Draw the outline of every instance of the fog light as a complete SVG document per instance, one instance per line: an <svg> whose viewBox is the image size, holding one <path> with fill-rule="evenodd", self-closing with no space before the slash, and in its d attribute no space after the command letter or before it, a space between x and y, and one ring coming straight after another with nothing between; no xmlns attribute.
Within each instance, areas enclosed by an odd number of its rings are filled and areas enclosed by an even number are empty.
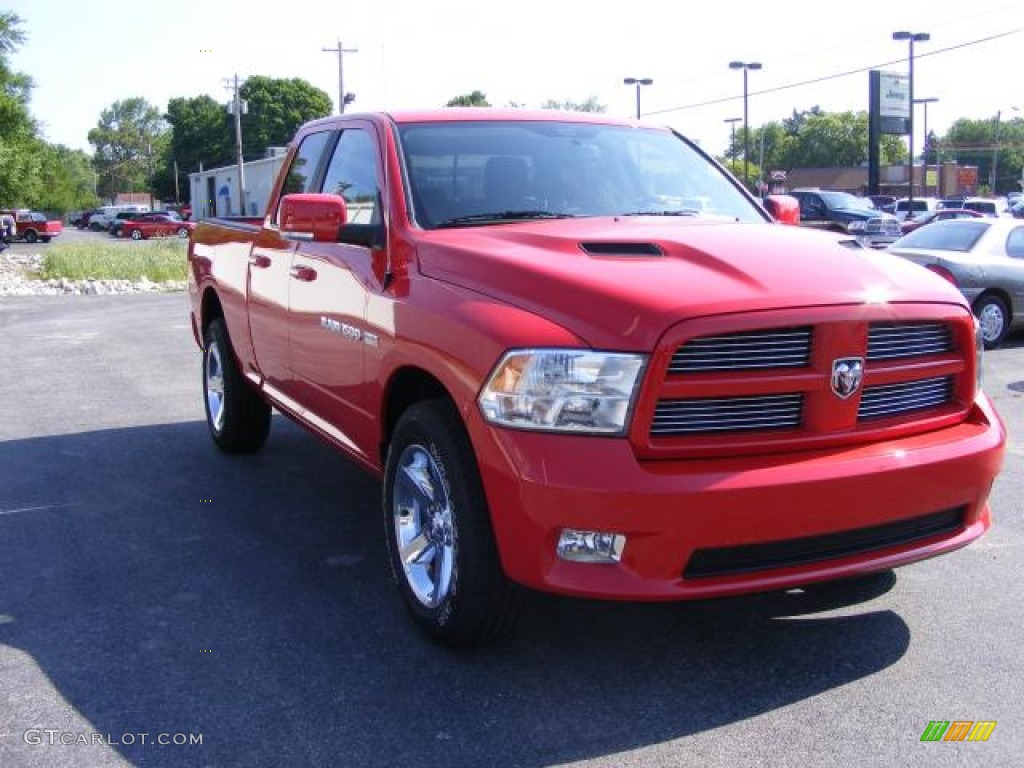
<svg viewBox="0 0 1024 768"><path fill-rule="evenodd" d="M620 561L626 541L625 535L611 533L563 529L560 535L557 550L558 556L565 560L589 563L616 563Z"/></svg>

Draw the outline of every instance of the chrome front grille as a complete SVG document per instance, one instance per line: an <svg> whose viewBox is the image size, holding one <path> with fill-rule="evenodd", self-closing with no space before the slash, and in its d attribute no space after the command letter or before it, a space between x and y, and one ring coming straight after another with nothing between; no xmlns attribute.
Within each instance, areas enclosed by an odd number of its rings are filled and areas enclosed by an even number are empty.
<svg viewBox="0 0 1024 768"><path fill-rule="evenodd" d="M875 323L870 325L867 359L871 361L949 353L952 349L952 340L950 330L945 323Z"/></svg>
<svg viewBox="0 0 1024 768"><path fill-rule="evenodd" d="M811 345L812 327L804 326L696 338L677 349L672 358L668 371L670 375L691 373L805 367L808 363Z"/></svg>
<svg viewBox="0 0 1024 768"><path fill-rule="evenodd" d="M772 325L769 313L751 316L752 327L738 330L733 318L728 332L721 326L703 335L682 335L667 339L657 391L649 408L638 410L647 442L640 450L646 458L724 456L775 450L775 446L797 447L853 443L877 438L881 432L918 429L923 420L932 426L952 423L966 414L973 385L970 380L971 360L965 359L973 331L970 318L958 310L928 308L926 316L909 315L913 308L867 308L859 312L845 311L835 319L825 319L818 325L803 321L813 312ZM834 380L836 363L849 358L864 360L863 377L856 391L845 398L838 394Z"/></svg>
<svg viewBox="0 0 1024 768"><path fill-rule="evenodd" d="M897 384L869 387L863 392L858 411L858 420L865 420L898 416L913 412L931 409L950 403L952 399L953 381L952 377L938 377Z"/></svg>
<svg viewBox="0 0 1024 768"><path fill-rule="evenodd" d="M723 398L706 398L663 400L657 404L651 432L654 436L688 435L760 430L792 429L800 426L803 400L802 394L781 394Z"/></svg>

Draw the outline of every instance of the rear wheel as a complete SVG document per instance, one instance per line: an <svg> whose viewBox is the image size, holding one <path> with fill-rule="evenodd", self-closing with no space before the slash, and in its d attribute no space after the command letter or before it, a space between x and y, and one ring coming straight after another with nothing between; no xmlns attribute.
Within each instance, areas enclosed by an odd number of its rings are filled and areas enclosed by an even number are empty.
<svg viewBox="0 0 1024 768"><path fill-rule="evenodd" d="M1009 311L1007 305L1000 297L990 294L986 294L977 299L974 306L974 312L980 324L983 342L986 349L991 349L1000 345L1007 335L1009 328Z"/></svg>
<svg viewBox="0 0 1024 768"><path fill-rule="evenodd" d="M29 229L24 234L24 238L29 244L37 242L38 236L35 230Z"/></svg>
<svg viewBox="0 0 1024 768"><path fill-rule="evenodd" d="M138 241L142 239L142 231L134 228L131 232L131 239Z"/></svg>
<svg viewBox="0 0 1024 768"><path fill-rule="evenodd" d="M208 428L215 443L223 452L231 454L254 453L262 448L269 433L271 413L270 405L246 381L240 371L223 319L215 318L207 327L204 337L203 372L203 389Z"/></svg>
<svg viewBox="0 0 1024 768"><path fill-rule="evenodd" d="M39 239L44 243L49 243L51 240L51 236L41 236Z"/></svg>
<svg viewBox="0 0 1024 768"><path fill-rule="evenodd" d="M415 404L401 416L390 445L385 472L384 497L387 542L392 571L405 605L417 625L435 642L452 647L480 645L506 634L514 625L520 602L519 588L504 577L490 522L490 514L469 440L455 407L447 400L432 400Z"/></svg>
<svg viewBox="0 0 1024 768"><path fill-rule="evenodd" d="M183 239L188 237L189 233L188 228L182 227L177 230L178 237Z"/></svg>

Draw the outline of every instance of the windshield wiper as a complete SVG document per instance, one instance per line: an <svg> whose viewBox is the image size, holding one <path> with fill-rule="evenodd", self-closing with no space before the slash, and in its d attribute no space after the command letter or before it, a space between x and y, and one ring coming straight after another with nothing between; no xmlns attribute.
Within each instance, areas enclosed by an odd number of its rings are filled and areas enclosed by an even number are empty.
<svg viewBox="0 0 1024 768"><path fill-rule="evenodd" d="M556 219L573 218L572 214L561 213L539 210L510 210L508 211L481 213L456 217L444 220L437 224L436 228L449 228L491 222L502 222L537 219Z"/></svg>
<svg viewBox="0 0 1024 768"><path fill-rule="evenodd" d="M687 217L698 216L703 212L695 209L675 209L671 210L642 210L617 214L623 216L672 216Z"/></svg>

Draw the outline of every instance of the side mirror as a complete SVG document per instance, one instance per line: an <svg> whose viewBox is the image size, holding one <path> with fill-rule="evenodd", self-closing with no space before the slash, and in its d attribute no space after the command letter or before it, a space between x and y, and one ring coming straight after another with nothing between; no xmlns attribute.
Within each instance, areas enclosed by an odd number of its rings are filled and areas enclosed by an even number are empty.
<svg viewBox="0 0 1024 768"><path fill-rule="evenodd" d="M348 221L347 209L344 199L335 195L319 193L301 193L283 196L280 203L279 222L281 231L293 239L332 243L337 242L340 228Z"/></svg>
<svg viewBox="0 0 1024 768"><path fill-rule="evenodd" d="M800 221L800 210L799 201L794 197L787 195L769 195L764 202L767 209L774 219L779 223L791 225L799 225Z"/></svg>

